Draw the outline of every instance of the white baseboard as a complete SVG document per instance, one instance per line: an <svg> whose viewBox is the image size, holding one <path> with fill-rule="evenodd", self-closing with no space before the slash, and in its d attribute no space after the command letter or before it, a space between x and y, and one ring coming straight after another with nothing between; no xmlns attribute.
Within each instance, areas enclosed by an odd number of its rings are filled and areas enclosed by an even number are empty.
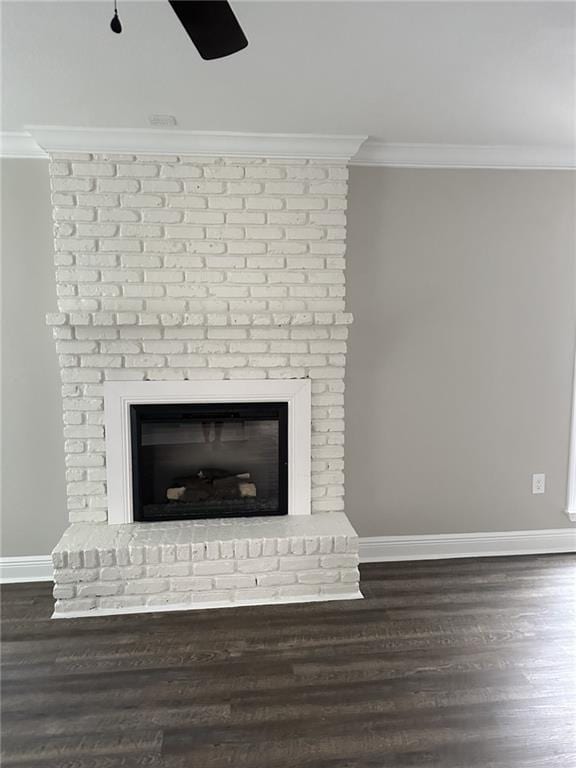
<svg viewBox="0 0 576 768"><path fill-rule="evenodd" d="M7 557L0 558L0 583L12 583L46 581L51 581L53 577L53 570L52 559L50 555L42 556L33 556Z"/></svg>
<svg viewBox="0 0 576 768"><path fill-rule="evenodd" d="M360 562L377 562L459 558L576 552L576 531L567 528L558 529L455 534L374 537L360 538Z"/></svg>
<svg viewBox="0 0 576 768"><path fill-rule="evenodd" d="M360 538L360 559L362 563L438 559L576 552L576 531L570 528L555 529L479 533L373 537ZM52 561L50 556L0 557L0 583L14 583L52 580Z"/></svg>

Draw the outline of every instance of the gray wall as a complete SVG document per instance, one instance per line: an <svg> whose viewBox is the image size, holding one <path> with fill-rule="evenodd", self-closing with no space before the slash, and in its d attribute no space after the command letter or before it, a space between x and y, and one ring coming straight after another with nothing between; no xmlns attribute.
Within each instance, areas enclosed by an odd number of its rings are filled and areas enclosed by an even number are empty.
<svg viewBox="0 0 576 768"><path fill-rule="evenodd" d="M357 319L352 327L347 388L347 510L361 536L552 528L570 525L562 512L565 501L574 327L574 176L566 172L424 171L354 168L351 172L348 263L349 305ZM63 445L58 375L54 345L43 316L56 307L47 165L43 160L2 160L3 487L2 556L48 554L66 526ZM548 487L544 496L531 496L531 473L546 471Z"/></svg>
<svg viewBox="0 0 576 768"><path fill-rule="evenodd" d="M346 509L361 536L559 528L570 525L565 515L572 372L575 328L575 218L574 176L571 172L398 170L353 167L351 171L347 280L349 305L356 318L351 333L346 402ZM531 473L546 472L547 488L545 495L531 495Z"/></svg>
<svg viewBox="0 0 576 768"><path fill-rule="evenodd" d="M44 323L45 313L56 309L50 198L47 161L38 160L1 160L2 252L2 532L1 556L42 555L49 553L66 527L67 521L59 376L54 344L49 330Z"/></svg>

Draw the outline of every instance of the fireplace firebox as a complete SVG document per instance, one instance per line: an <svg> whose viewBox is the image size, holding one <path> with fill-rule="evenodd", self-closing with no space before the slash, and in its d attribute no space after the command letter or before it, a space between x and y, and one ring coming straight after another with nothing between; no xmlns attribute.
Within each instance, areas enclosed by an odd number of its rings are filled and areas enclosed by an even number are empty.
<svg viewBox="0 0 576 768"><path fill-rule="evenodd" d="M288 405L284 402L260 402L254 403L180 404L139 404L130 406L133 508L134 520L144 522L216 518L286 515L288 511Z"/></svg>

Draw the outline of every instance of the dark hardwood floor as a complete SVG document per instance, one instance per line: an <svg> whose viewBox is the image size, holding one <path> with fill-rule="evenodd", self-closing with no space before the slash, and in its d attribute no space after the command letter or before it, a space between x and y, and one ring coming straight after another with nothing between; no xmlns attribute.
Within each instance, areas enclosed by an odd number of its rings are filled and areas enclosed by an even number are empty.
<svg viewBox="0 0 576 768"><path fill-rule="evenodd" d="M51 621L50 584L10 585L3 588L3 766L60 768L415 768L572 768L576 765L576 686L575 559L570 555L368 565L362 568L363 601Z"/></svg>

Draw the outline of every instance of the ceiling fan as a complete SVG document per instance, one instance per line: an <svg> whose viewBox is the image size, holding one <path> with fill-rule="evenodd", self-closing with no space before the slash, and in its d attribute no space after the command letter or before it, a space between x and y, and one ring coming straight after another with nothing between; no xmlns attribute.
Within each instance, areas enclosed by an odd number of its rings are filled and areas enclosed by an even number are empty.
<svg viewBox="0 0 576 768"><path fill-rule="evenodd" d="M208 60L225 57L241 50L248 45L248 41L232 9L227 0L167 0L203 59ZM122 32L122 26L118 15L116 1L114 2L114 15L110 25L111 29L118 34Z"/></svg>

